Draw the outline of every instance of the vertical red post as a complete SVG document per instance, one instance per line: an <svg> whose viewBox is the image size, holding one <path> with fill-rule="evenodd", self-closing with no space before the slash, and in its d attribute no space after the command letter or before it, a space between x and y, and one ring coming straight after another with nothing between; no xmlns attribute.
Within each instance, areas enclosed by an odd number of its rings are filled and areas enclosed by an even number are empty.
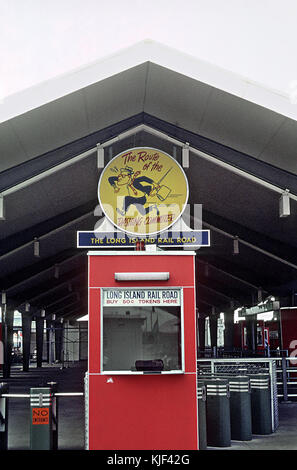
<svg viewBox="0 0 297 470"><path fill-rule="evenodd" d="M137 241L136 244L136 251L144 251L145 249L145 245L144 241Z"/></svg>

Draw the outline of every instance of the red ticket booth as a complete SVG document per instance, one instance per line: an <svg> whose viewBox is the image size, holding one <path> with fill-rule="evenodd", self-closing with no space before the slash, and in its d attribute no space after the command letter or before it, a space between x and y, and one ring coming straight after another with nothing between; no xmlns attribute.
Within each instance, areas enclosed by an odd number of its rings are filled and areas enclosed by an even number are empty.
<svg viewBox="0 0 297 470"><path fill-rule="evenodd" d="M195 278L195 251L149 251L101 252L92 251L88 253L89 265L89 364L87 376L87 448L91 450L162 450L198 450L198 444L196 349Z"/></svg>

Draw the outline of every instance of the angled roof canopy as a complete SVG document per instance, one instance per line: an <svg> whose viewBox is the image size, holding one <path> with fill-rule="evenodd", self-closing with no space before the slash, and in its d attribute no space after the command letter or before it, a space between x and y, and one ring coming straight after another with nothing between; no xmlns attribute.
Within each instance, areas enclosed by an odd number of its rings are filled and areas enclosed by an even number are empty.
<svg viewBox="0 0 297 470"><path fill-rule="evenodd" d="M76 317L86 313L86 256L75 248L76 230L91 230L99 217L94 214L97 204L97 185L100 171L97 167L96 144L104 144L106 160L127 148L137 146L157 147L173 155L181 162L181 146L187 142L190 147L190 168L185 170L189 180L191 204L202 204L204 228L211 229L211 247L197 251L198 275L198 302L200 310L206 312L213 306L224 310L233 300L239 304L254 302L260 287L269 294L291 297L297 289L296 275L297 263L297 185L295 148L297 132L296 111L286 98L247 82L236 76L150 41L145 41L104 61L14 96L1 105L0 144L0 192L3 198L5 217L0 223L0 288L7 292L8 305L20 308L28 300L34 309L47 308L59 316ZM291 215L285 218L279 218L279 200L285 189L289 190ZM40 240L40 257L34 257L33 243L35 236ZM233 255L233 236L239 238L239 255ZM192 223L195 224L195 213L191 212Z"/></svg>

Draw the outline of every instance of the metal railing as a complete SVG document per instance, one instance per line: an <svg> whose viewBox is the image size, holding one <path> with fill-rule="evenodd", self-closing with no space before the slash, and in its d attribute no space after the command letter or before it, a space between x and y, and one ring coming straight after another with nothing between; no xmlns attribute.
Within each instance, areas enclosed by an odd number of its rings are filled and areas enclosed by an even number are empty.
<svg viewBox="0 0 297 470"><path fill-rule="evenodd" d="M290 357L283 357L277 360L277 370L276 368L277 375L277 382L278 392L277 396L285 402L292 398L297 398L297 368L296 366L297 360Z"/></svg>
<svg viewBox="0 0 297 470"><path fill-rule="evenodd" d="M236 348L235 347L229 350L222 346L216 347L218 346L210 347L209 346L202 349L198 348L198 359L209 358L262 358L276 358L286 356L288 356L288 350L281 350L279 349L275 350L268 348L261 350L253 351L248 349Z"/></svg>
<svg viewBox="0 0 297 470"><path fill-rule="evenodd" d="M197 365L198 375L203 369L204 373L208 371L212 374L216 374L220 373L234 375L248 375L265 372L269 374L271 387L270 388L270 393L272 421L272 428L273 432L277 429L279 421L278 410L277 383L277 373L276 375L277 366L275 358L241 358L237 357L215 358L211 358L197 359Z"/></svg>
<svg viewBox="0 0 297 470"><path fill-rule="evenodd" d="M197 367L201 370L209 370L212 374L219 370L227 372L235 371L239 374L259 372L263 372L266 368L269 373L271 381L271 401L274 418L274 429L278 424L278 401L285 402L293 401L297 399L297 358L290 357L287 350L281 351L272 351L273 357L237 357L236 353L231 357L211 357L199 358L197 361Z"/></svg>
<svg viewBox="0 0 297 470"><path fill-rule="evenodd" d="M297 398L297 358L290 357L287 350L265 350L254 353L250 351L233 348L233 351L228 351L221 347L216 347L212 348L208 347L199 352L199 357L198 362L202 359L209 360L216 358L217 359L245 359L243 360L254 359L261 360L261 358L270 358L275 360L277 365L276 370L276 375L277 397L285 401Z"/></svg>
<svg viewBox="0 0 297 470"><path fill-rule="evenodd" d="M55 397L67 397L84 396L84 393L82 392L69 392L65 393L53 393L52 396ZM4 394L0 394L0 398L29 398L32 396L29 394L18 394L6 393L2 393Z"/></svg>

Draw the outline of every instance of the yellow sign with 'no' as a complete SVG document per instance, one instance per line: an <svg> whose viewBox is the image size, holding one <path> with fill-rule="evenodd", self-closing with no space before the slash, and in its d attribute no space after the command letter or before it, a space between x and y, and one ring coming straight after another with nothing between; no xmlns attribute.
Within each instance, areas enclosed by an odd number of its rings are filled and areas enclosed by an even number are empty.
<svg viewBox="0 0 297 470"><path fill-rule="evenodd" d="M172 226L182 214L186 206L188 198L188 184L186 176L182 168L169 154L153 148L145 147L143 148L133 148L119 154L110 161L101 174L98 186L98 198L103 211L108 219L119 229L130 234L145 235L155 234L163 231Z"/></svg>

